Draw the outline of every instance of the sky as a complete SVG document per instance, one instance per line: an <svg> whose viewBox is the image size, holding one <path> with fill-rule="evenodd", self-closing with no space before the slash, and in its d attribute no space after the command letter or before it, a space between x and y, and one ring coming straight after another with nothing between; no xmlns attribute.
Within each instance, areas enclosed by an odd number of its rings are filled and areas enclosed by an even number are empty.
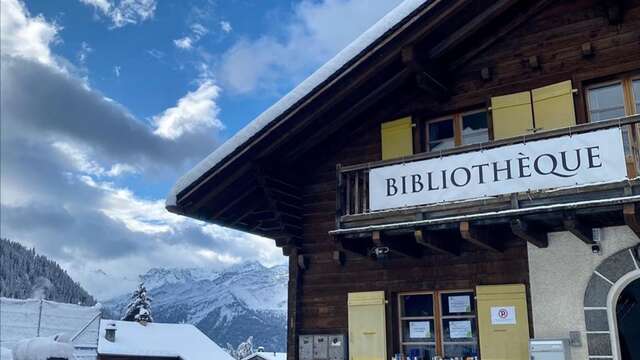
<svg viewBox="0 0 640 360"><path fill-rule="evenodd" d="M397 5L401 0L31 0L0 0L1 53L0 204L0 236L19 242L57 261L73 278L101 300L128 291L138 275L153 267L206 267L218 270L245 260L257 260L267 267L287 261L272 240L171 214L164 209L164 200L175 180L286 93Z"/></svg>

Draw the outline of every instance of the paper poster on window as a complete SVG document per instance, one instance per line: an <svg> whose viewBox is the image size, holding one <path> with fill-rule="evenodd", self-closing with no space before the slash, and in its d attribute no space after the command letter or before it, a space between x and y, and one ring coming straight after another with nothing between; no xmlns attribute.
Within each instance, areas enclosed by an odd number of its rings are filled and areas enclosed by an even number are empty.
<svg viewBox="0 0 640 360"><path fill-rule="evenodd" d="M448 299L448 303L449 313L467 313L471 311L471 301L469 295L464 295L462 296L450 296Z"/></svg>
<svg viewBox="0 0 640 360"><path fill-rule="evenodd" d="M431 338L430 329L430 323L427 321L409 321L409 338Z"/></svg>
<svg viewBox="0 0 640 360"><path fill-rule="evenodd" d="M501 307L491 307L491 321L492 325L516 325L516 311L514 306L503 306Z"/></svg>
<svg viewBox="0 0 640 360"><path fill-rule="evenodd" d="M471 320L465 320L463 321L449 321L449 336L451 339L468 338L473 338L472 331Z"/></svg>

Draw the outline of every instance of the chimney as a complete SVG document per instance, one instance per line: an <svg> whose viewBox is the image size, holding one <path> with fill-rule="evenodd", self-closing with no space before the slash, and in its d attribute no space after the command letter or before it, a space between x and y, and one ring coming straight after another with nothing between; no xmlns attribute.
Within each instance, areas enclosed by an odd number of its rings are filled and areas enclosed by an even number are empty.
<svg viewBox="0 0 640 360"><path fill-rule="evenodd" d="M114 323L110 323L106 326L105 331L105 339L111 342L115 342L116 328L116 324Z"/></svg>

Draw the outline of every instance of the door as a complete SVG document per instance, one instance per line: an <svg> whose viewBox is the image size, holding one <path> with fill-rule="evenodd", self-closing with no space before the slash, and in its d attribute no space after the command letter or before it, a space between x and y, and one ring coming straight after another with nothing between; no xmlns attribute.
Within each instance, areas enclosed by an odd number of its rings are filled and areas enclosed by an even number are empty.
<svg viewBox="0 0 640 360"><path fill-rule="evenodd" d="M477 286L476 290L478 323L480 346L480 353L483 360L525 360L529 359L528 347L529 333L528 317L525 286L521 284L511 284L509 285L497 285Z"/></svg>
<svg viewBox="0 0 640 360"><path fill-rule="evenodd" d="M383 291L375 291L371 292L348 293L348 317L349 339L349 360L386 360L386 333L385 310L385 296Z"/></svg>
<svg viewBox="0 0 640 360"><path fill-rule="evenodd" d="M640 342L637 340L640 339L640 279L636 279L626 286L621 293L616 304L616 315L618 331L618 335L621 360L640 360Z"/></svg>

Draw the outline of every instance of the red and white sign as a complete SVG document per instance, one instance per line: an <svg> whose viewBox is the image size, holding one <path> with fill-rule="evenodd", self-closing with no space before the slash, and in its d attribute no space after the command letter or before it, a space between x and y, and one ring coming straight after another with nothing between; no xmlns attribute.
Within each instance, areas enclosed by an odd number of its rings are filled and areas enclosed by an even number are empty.
<svg viewBox="0 0 640 360"><path fill-rule="evenodd" d="M516 325L516 311L514 306L499 306L497 307L491 307L491 321L492 325Z"/></svg>

